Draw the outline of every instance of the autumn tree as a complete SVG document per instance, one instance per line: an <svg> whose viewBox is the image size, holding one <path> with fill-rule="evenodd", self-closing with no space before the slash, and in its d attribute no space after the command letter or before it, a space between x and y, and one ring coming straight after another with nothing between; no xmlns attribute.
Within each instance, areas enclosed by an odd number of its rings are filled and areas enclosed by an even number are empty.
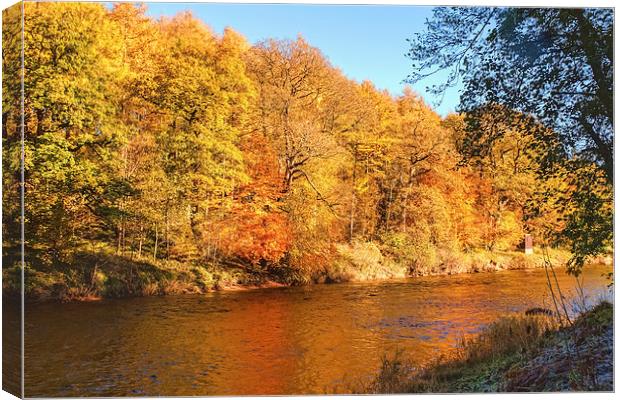
<svg viewBox="0 0 620 400"><path fill-rule="evenodd" d="M120 196L128 190L123 180L114 174L114 166L118 159L116 151L123 140L124 129L116 117L119 95L118 82L124 71L120 55L121 42L118 30L106 17L105 8L95 4L29 3L25 5L24 30L25 50L24 61L24 100L26 220L26 228L29 233L27 246L31 255L38 255L42 260L65 261L71 247L86 239L93 240L105 235L110 218L118 210L106 207L106 199ZM19 132L16 125L11 124L11 118L5 118L3 149L10 163L5 165L5 172L16 177ZM2 81L8 97L19 99L19 75L10 75ZM7 27L18 25L18 20L11 18L6 21ZM19 112L13 106L5 110L10 113ZM17 66L11 63L9 71ZM13 63L8 57L5 62Z"/></svg>
<svg viewBox="0 0 620 400"><path fill-rule="evenodd" d="M547 129L534 129L535 139L546 159L539 172L544 175L551 171L575 171L574 165L583 165L586 169L593 163L604 172L609 186L613 181L613 118L612 114L613 38L613 9L493 8L474 7L465 8L435 8L433 18L427 22L427 29L412 38L409 56L413 62L413 71L409 78L410 82L418 82L440 70L448 70L448 79L430 89L437 94L444 93L446 88L463 79L465 89L461 96L461 111L472 115L489 106L500 105L533 118L556 134L556 140L549 147ZM573 242L575 251L583 247L577 243L592 242L589 238L595 235L599 244L609 243L612 230L604 230L609 224L597 225L602 229L565 231L565 238ZM468 131L476 136L476 118L469 118ZM583 265L583 254L575 254L576 271ZM589 247L588 255L604 251L604 247ZM581 198L577 192L573 192L574 202ZM503 122L508 123L516 120L511 118Z"/></svg>
<svg viewBox="0 0 620 400"><path fill-rule="evenodd" d="M343 79L316 48L309 46L301 37L294 41L281 41L269 40L254 47L248 58L248 68L257 86L259 93L255 122L252 127L270 141L276 150L281 177L282 207L288 215L289 220L292 224L296 247L291 250L302 258L311 252L326 253L321 241L327 246L341 213L338 206L338 194L334 190L339 182L334 171L343 158L336 139L337 122L341 115L338 88Z"/></svg>
<svg viewBox="0 0 620 400"><path fill-rule="evenodd" d="M21 234L21 145L21 51L22 47L21 32L21 6L13 6L3 10L2 39L3 58L2 85L2 183L2 195L3 213L2 217L3 249L3 265L7 268L19 259Z"/></svg>
<svg viewBox="0 0 620 400"><path fill-rule="evenodd" d="M217 251L223 263L253 270L273 268L286 257L293 241L290 223L287 214L283 211L281 202L282 192L282 177L278 167L277 155L270 141L259 132L249 132L242 138L241 147L250 181L235 190L233 203L228 211L210 225L205 227L204 235L218 239L213 244L213 251Z"/></svg>

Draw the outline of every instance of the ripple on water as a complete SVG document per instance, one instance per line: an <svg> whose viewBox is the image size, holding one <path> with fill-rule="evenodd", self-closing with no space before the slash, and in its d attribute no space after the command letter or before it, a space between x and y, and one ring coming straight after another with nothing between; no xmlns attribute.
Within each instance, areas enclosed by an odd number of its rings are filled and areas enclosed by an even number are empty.
<svg viewBox="0 0 620 400"><path fill-rule="evenodd" d="M417 366L454 347L456 338L462 334L474 334L501 315L545 304L546 282L543 271L507 271L502 273L465 276L417 278L386 283L319 285L309 287L208 294L204 296L180 296L109 300L93 304L34 304L28 307L26 326L26 396L47 397L149 395L278 394L299 394L322 393L325 388L332 389L337 382L353 381L374 375L383 356L399 349ZM600 271L589 269L584 272L584 289L591 297L605 292L607 282ZM575 281L562 274L557 275L564 292L568 294Z"/></svg>

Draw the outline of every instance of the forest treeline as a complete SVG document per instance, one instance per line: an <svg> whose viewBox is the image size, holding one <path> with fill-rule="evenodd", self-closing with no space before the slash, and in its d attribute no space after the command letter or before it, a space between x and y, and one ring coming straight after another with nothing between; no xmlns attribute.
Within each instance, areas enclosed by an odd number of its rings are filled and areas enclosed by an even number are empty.
<svg viewBox="0 0 620 400"><path fill-rule="evenodd" d="M582 165L577 173L540 176L546 153L544 142L554 143L555 134L532 118L492 104L476 115L479 131L473 137L466 127L466 115L439 116L421 97L408 88L396 97L366 82L351 81L318 50L300 37L294 40L267 39L252 45L230 28L219 35L188 13L157 20L145 16L145 7L124 3L109 7L91 3L26 3L24 19L25 251L30 286L57 285L118 293L134 291L157 287L157 280L172 280L171 270L199 281L206 288L225 274L270 275L288 283L343 279L361 269L370 277L424 274L457 267L476 255L518 250L528 232L538 245L563 246L560 233L571 227L572 196L584 181L607 213L613 212L610 185L596 164ZM20 11L16 6L3 12L3 254L5 269L18 263L20 251ZM510 133L488 144L483 152L472 151L472 142L497 129L509 129Z"/></svg>

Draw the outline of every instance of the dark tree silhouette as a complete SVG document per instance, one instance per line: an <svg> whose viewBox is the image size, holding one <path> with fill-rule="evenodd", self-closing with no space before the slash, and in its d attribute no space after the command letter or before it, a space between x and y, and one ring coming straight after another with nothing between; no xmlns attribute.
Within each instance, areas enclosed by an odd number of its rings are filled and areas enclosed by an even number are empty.
<svg viewBox="0 0 620 400"><path fill-rule="evenodd" d="M471 112L486 104L495 103L532 115L539 121L559 134L565 155L575 155L598 163L605 172L609 182L613 183L613 9L569 9L435 8L433 19L427 22L427 29L410 40L411 46L408 56L413 62L413 71L407 80L413 84L440 70L449 70L448 78L441 84L430 88L433 93L443 95L446 89L462 80L465 87L461 97L460 111Z"/></svg>

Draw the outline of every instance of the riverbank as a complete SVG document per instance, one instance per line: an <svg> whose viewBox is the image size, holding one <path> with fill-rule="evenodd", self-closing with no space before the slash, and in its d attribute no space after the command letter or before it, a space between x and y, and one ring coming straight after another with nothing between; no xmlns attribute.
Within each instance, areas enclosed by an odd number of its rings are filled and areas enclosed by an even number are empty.
<svg viewBox="0 0 620 400"><path fill-rule="evenodd" d="M259 288L286 286L280 279L269 272L255 271L220 266L215 264L199 265L170 260L154 260L147 258L131 258L105 253L90 254L85 253L77 255L72 263L41 271L31 267L27 264L24 272L25 280L25 294L28 301L96 301L105 298L156 296L187 294L201 294L221 290L247 290ZM16 267L3 270L3 296L20 296L20 270Z"/></svg>
<svg viewBox="0 0 620 400"><path fill-rule="evenodd" d="M201 294L221 290L245 290L269 287L292 286L320 283L337 283L353 281L375 281L420 276L488 272L543 267L544 261L540 252L527 256L520 252L498 252L478 251L466 253L445 253L420 265L403 262L381 250L378 246L366 243L343 245L338 248L334 262L327 267L309 273L282 266L260 269L256 269L214 264L198 265L169 260L153 260L149 258L130 258L108 253L78 253L71 262L61 266L35 269L27 265L25 272L25 293L28 300L39 301L55 300L66 301L93 301L105 298L172 295L179 294ZM18 296L20 292L20 271L18 267L3 269L3 295ZM554 249L549 252L552 263L557 266L564 265L571 255L566 251Z"/></svg>
<svg viewBox="0 0 620 400"><path fill-rule="evenodd" d="M613 391L613 305L603 302L579 316L574 322L563 327L543 309L533 309L524 315L515 315L501 318L476 337L463 340L455 351L417 370L409 367L407 362L400 359L385 359L378 375L365 391L371 393L447 393L506 392Z"/></svg>

